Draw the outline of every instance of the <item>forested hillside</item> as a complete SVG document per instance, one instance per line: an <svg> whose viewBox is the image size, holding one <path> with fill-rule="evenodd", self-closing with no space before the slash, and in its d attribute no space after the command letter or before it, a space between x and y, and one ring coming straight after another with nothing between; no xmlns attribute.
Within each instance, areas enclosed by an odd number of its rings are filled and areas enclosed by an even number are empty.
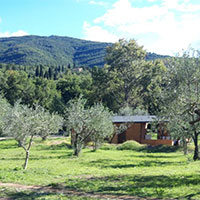
<svg viewBox="0 0 200 200"><path fill-rule="evenodd" d="M53 66L63 65L74 64L78 66L87 66L91 67L96 66L103 66L105 61L104 60L105 55L107 46L111 46L111 43L107 43L95 42L78 39L68 37L52 36L48 37L34 36L25 36L21 37L0 38L0 63L11 63L21 65L35 66L40 64L45 65L55 65ZM153 59L162 58L166 56L164 56L153 53L147 53L147 59Z"/></svg>

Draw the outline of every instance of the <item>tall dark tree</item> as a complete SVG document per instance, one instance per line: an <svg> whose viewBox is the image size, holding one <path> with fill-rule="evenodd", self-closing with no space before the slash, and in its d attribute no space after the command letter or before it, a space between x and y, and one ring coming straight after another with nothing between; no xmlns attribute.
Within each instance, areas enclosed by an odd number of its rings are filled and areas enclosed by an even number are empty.
<svg viewBox="0 0 200 200"><path fill-rule="evenodd" d="M59 74L61 72L61 68L59 64L58 69Z"/></svg>
<svg viewBox="0 0 200 200"><path fill-rule="evenodd" d="M43 66L41 64L40 67L39 77L44 77Z"/></svg>
<svg viewBox="0 0 200 200"><path fill-rule="evenodd" d="M39 66L37 66L35 72L35 76L38 77L39 77Z"/></svg>
<svg viewBox="0 0 200 200"><path fill-rule="evenodd" d="M66 66L62 65L62 73L66 72L65 71L65 67Z"/></svg>
<svg viewBox="0 0 200 200"><path fill-rule="evenodd" d="M50 67L49 66L48 73L48 78L51 79L53 78L52 68Z"/></svg>
<svg viewBox="0 0 200 200"><path fill-rule="evenodd" d="M111 46L107 50L106 61L108 65L104 67L106 67L110 77L107 83L108 88L110 88L110 92L111 96L113 96L115 104L118 106L114 109L130 106L134 109L139 107L142 109L149 109L151 103L153 110L156 105L152 102L156 99L155 95L154 95L159 86L162 73L166 70L162 62L155 63L151 61L146 61L145 58L146 53L142 46L139 46L135 40L130 40L128 41L124 40L120 40Z"/></svg>

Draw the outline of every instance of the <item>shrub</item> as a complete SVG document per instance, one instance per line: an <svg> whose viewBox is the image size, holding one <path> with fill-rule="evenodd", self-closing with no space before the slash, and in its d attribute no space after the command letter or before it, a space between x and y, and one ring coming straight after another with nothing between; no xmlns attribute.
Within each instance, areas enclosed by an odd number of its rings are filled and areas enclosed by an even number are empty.
<svg viewBox="0 0 200 200"><path fill-rule="evenodd" d="M145 145L142 145L137 142L132 140L133 141L127 141L122 144L121 144L117 146L117 150L137 150L135 151L139 150L142 150L144 146Z"/></svg>
<svg viewBox="0 0 200 200"><path fill-rule="evenodd" d="M100 149L105 150L116 150L116 146L117 145L113 144L104 143L101 147Z"/></svg>
<svg viewBox="0 0 200 200"><path fill-rule="evenodd" d="M166 153L175 152L181 148L178 146L173 146L163 145L159 145L157 146L148 146L147 148L147 152L152 153L162 153L160 152Z"/></svg>

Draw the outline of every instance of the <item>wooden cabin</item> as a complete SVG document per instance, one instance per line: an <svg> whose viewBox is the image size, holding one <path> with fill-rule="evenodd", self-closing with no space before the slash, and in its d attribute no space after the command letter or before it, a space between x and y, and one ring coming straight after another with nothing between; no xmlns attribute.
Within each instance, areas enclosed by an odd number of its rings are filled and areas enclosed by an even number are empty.
<svg viewBox="0 0 200 200"><path fill-rule="evenodd" d="M157 139L151 139L151 135L149 135L147 130L148 124L149 124L157 119L156 116L149 115L145 116L115 116L111 119L115 125L119 127L122 123L127 125L127 129L121 133L119 134L114 134L111 140L111 143L116 143L114 144L122 143L128 140L134 140L142 144L146 144L154 146L159 145L168 145L172 146L173 145L173 141L170 136L166 128L164 123L159 123L157 126Z"/></svg>

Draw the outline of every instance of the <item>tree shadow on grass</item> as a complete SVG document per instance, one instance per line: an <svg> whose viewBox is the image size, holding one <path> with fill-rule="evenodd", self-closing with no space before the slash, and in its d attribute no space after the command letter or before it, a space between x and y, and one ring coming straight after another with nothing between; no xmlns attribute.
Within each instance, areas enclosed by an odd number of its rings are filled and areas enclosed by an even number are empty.
<svg viewBox="0 0 200 200"><path fill-rule="evenodd" d="M61 150L66 149L64 150L68 149L72 149L72 146L71 145L64 142L60 143L62 144L58 144L46 145L37 145L35 148L38 150Z"/></svg>
<svg viewBox="0 0 200 200"><path fill-rule="evenodd" d="M165 154L164 155L152 154L148 153L148 154L135 155L131 156L129 155L126 157L131 157L131 158L135 157L142 158L165 158L163 159L167 158L165 159L172 158L178 158L183 156L181 155L176 155L178 154L173 155Z"/></svg>
<svg viewBox="0 0 200 200"><path fill-rule="evenodd" d="M49 195L49 198L52 194L53 193L45 192L41 192L33 191L29 192L25 191L17 192L11 191L13 192L9 192L8 191L7 196L9 199L13 199L14 200L14 199L27 200L32 200L38 198L47 198Z"/></svg>
<svg viewBox="0 0 200 200"><path fill-rule="evenodd" d="M159 161L141 161L143 162L139 162L135 164L123 164L109 165L106 167L110 168L108 167L113 168L124 168L139 167L151 167L164 166L162 165L168 166L173 165L173 166L177 165L175 166L179 166L184 163L180 162L176 162L162 161L163 162Z"/></svg>
<svg viewBox="0 0 200 200"><path fill-rule="evenodd" d="M180 151L181 147L177 146L171 146L163 145L159 145L157 146L148 146L142 149L141 151L149 153L170 153Z"/></svg>
<svg viewBox="0 0 200 200"><path fill-rule="evenodd" d="M142 167L148 167L165 166L174 166L187 165L185 164L187 163L179 161L181 162L173 161L175 162L169 161L164 161L148 160L148 161L146 160L134 162L135 161L127 161L129 162L125 164L120 160L114 160L104 159L100 159L95 161L90 161L90 165L91 164L94 166L102 168L125 168ZM87 165L87 163L82 163L85 164Z"/></svg>
<svg viewBox="0 0 200 200"><path fill-rule="evenodd" d="M72 157L73 153L71 152L65 152L64 155L60 155L52 156L53 155L49 156L30 156L29 161L34 160L41 160L56 159L66 159L70 157ZM0 160L4 160L9 161L9 160L13 161L18 160L16 161L21 160L25 160L25 154L24 157L16 157L18 156L14 157L10 157L0 158ZM60 153L59 151L58 153Z"/></svg>
<svg viewBox="0 0 200 200"><path fill-rule="evenodd" d="M86 190L90 192L98 192L108 194L124 195L125 194L133 196L143 197L160 198L168 198L166 199L175 198L182 198L187 199L193 197L193 198L200 193L200 188L199 191L192 192L188 195L182 196L181 197L182 193L176 194L171 193L170 190L177 187L187 187L189 184L191 188L196 185L200 184L200 175L180 176L173 176L175 177L161 175L159 176L134 176L127 175L123 176L115 176L97 177L77 179L72 179L67 181L67 187L71 189L82 190Z"/></svg>
<svg viewBox="0 0 200 200"><path fill-rule="evenodd" d="M20 147L16 144L18 143L15 144L11 143L13 144L9 143L5 143L4 141L0 141L0 149L15 149Z"/></svg>

